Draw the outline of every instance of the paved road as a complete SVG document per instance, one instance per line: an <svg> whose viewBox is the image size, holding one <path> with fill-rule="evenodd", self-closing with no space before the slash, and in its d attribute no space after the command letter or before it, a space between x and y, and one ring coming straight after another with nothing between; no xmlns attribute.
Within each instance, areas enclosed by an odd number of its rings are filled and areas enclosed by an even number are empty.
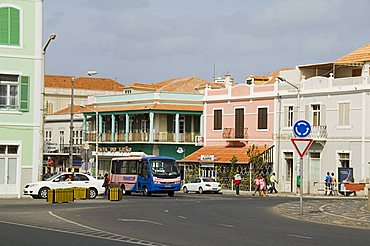
<svg viewBox="0 0 370 246"><path fill-rule="evenodd" d="M136 195L124 198L121 202L110 202L102 199L82 201L78 201L68 204L48 204L41 200L22 199L18 200L0 200L0 238L6 238L6 241L1 240L1 245L11 245L12 241L18 243L12 245L32 245L18 234L30 236L35 235L31 242L37 244L37 238L45 237L59 239L51 245L66 245L66 241L75 242L69 245L128 245L132 244L139 245L266 245L345 245L346 243L354 245L367 245L370 239L369 231L365 230L307 222L303 217L293 220L285 215L293 216L297 206L297 197L291 197L271 196L267 198L251 197L247 195L236 197L231 194L217 195L177 194L172 198L165 196L144 197ZM322 199L314 199L312 204L330 201ZM307 213L317 216L318 213Z"/></svg>

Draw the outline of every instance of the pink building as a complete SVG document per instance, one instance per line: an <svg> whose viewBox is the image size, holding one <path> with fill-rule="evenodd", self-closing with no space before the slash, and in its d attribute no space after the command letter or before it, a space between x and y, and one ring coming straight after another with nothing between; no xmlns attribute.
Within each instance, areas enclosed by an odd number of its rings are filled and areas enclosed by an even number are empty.
<svg viewBox="0 0 370 246"><path fill-rule="evenodd" d="M231 167L231 161L236 159L235 163L240 173L249 173L251 166L245 164L250 162L247 152L248 148L252 145L257 146L260 153L266 152L265 158L272 169L273 161L273 152L272 147L274 143L274 111L275 113L274 102L275 97L274 88L274 84L275 78L269 78L268 83L261 85L256 85L252 80L250 84L238 84L221 89L206 89L203 99L203 147L183 159L187 166L199 167L199 176L206 176L218 179L224 184L230 183L228 176L223 171ZM270 150L265 152L266 148Z"/></svg>

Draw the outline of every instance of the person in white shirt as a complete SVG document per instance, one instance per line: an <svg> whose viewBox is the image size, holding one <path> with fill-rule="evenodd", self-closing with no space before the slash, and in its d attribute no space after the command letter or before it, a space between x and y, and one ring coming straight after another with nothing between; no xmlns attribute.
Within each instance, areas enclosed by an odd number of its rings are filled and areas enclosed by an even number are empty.
<svg viewBox="0 0 370 246"><path fill-rule="evenodd" d="M270 176L271 187L269 193L274 193L272 192L278 193L277 189L276 188L276 184L278 183L276 178L275 173L271 173L273 174Z"/></svg>

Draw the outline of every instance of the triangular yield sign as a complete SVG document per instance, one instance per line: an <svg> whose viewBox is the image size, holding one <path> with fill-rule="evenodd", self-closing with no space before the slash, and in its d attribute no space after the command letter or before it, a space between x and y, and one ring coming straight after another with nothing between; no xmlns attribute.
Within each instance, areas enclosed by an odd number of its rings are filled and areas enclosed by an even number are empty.
<svg viewBox="0 0 370 246"><path fill-rule="evenodd" d="M313 139L299 138L292 138L291 140L298 153L301 158L303 158L303 157L311 145L313 141Z"/></svg>

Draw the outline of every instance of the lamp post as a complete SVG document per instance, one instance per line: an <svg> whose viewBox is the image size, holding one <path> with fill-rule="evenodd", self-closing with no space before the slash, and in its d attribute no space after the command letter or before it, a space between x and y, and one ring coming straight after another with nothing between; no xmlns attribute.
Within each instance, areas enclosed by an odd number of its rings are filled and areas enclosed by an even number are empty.
<svg viewBox="0 0 370 246"><path fill-rule="evenodd" d="M41 139L40 144L41 142L40 151L40 157L39 155L41 168L39 169L39 173L40 171L42 172L43 161L44 145L44 135L45 115L45 108L46 110L45 103L45 61L46 51L51 41L56 39L56 34L52 33L49 37L47 41L44 45L42 51L42 66L41 85L42 92L41 99L41 115L42 113L41 122L41 132L40 137Z"/></svg>
<svg viewBox="0 0 370 246"><path fill-rule="evenodd" d="M74 105L74 84L75 80L79 78L85 76L83 75L79 75L81 76L73 77L72 76L71 83L71 95L70 122L70 134L69 145L70 143L69 150L69 168L72 168L73 164L73 123ZM95 71L89 71L87 74L88 76L92 76L97 74L97 72Z"/></svg>
<svg viewBox="0 0 370 246"><path fill-rule="evenodd" d="M300 158L299 164L300 168L300 212L302 216L303 214L303 158ZM277 79L283 82L285 82L297 90L297 115L299 119L300 107L300 88L292 83L281 77L277 77ZM280 142L279 145L280 147ZM280 132L279 133L280 135ZM279 139L280 141L280 138Z"/></svg>
<svg viewBox="0 0 370 246"><path fill-rule="evenodd" d="M89 108L84 105L81 105L79 106L85 109L92 111L90 112L95 112L95 133L96 131L95 138L95 162L96 164L95 177L98 178L98 172L99 168L98 163L98 141L99 137L98 133L99 129L98 125L99 121L98 119L99 115L98 111Z"/></svg>

